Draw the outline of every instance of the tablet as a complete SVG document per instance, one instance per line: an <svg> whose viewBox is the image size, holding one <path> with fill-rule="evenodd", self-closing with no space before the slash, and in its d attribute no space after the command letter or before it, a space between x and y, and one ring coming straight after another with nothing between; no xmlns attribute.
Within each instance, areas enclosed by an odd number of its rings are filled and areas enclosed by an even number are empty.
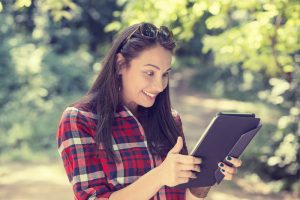
<svg viewBox="0 0 300 200"><path fill-rule="evenodd" d="M212 186L213 185L221 182L224 176L220 171L218 164L219 162L223 162L231 167L231 164L225 160L226 156L230 156L238 158L242 153L261 127L260 118L258 118L252 113L228 113L222 112L217 114L211 121L204 133L199 139L190 154L196 157L202 158L201 171L196 173L197 178L190 179L188 183L182 184L175 186L179 188L202 187Z"/></svg>

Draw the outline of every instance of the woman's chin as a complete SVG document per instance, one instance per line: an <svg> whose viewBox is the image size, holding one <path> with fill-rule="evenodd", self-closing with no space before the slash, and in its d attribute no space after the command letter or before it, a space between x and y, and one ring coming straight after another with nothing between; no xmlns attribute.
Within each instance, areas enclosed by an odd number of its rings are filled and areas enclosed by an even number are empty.
<svg viewBox="0 0 300 200"><path fill-rule="evenodd" d="M140 106L147 108L149 108L153 106L155 104L153 103L149 104L148 102L147 104L143 103L145 104L140 104Z"/></svg>
<svg viewBox="0 0 300 200"><path fill-rule="evenodd" d="M155 98L153 101L144 102L146 101L144 101L139 104L141 106L147 108L149 108L153 106L155 102Z"/></svg>

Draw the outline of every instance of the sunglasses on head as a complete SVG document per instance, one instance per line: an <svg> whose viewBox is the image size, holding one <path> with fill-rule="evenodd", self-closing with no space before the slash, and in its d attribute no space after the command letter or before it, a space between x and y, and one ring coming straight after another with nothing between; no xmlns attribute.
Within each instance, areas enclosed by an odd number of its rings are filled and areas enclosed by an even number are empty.
<svg viewBox="0 0 300 200"><path fill-rule="evenodd" d="M138 31L141 36L148 39L153 39L158 38L161 42L165 43L173 41L173 34L171 30L168 27L164 26L160 26L160 28L158 28L154 25L150 23L142 23L142 24L138 26L138 28L129 35L125 41L127 41Z"/></svg>

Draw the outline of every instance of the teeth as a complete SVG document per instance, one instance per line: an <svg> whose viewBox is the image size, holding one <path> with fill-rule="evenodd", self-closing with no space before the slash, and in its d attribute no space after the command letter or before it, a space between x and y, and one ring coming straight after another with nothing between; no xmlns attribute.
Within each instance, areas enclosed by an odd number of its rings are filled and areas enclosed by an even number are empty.
<svg viewBox="0 0 300 200"><path fill-rule="evenodd" d="M145 91L143 91L145 94L153 98L154 96L155 98L155 95L147 92Z"/></svg>

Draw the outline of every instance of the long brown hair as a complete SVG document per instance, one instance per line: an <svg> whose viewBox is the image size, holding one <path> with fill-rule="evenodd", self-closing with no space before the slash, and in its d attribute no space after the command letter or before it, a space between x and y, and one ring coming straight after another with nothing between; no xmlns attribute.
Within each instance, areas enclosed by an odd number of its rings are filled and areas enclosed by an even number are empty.
<svg viewBox="0 0 300 200"><path fill-rule="evenodd" d="M117 160L113 151L111 138L112 136L112 126L114 119L114 113L116 113L118 105L122 105L122 98L120 95L119 89L121 86L121 78L118 72L120 65L124 65L129 68L130 61L138 56L143 50L159 45L172 52L173 52L176 45L174 41L163 43L156 38L144 38L138 33L134 33L141 24L136 24L127 28L117 36L103 61L102 69L92 86L85 96L73 105L79 105L90 108L97 113L97 118L98 122L95 137L95 141L98 145L102 144L105 150L107 155L110 160ZM144 129L146 136L149 149L154 155L165 156L168 151L176 142L178 136L183 136L178 122L171 113L171 107L169 91L169 86L167 86L164 91L157 96L153 106L149 108L138 106L138 118ZM117 63L117 53L121 53L124 57L125 63ZM185 144L182 153L188 153ZM128 38L131 34L132 36Z"/></svg>

